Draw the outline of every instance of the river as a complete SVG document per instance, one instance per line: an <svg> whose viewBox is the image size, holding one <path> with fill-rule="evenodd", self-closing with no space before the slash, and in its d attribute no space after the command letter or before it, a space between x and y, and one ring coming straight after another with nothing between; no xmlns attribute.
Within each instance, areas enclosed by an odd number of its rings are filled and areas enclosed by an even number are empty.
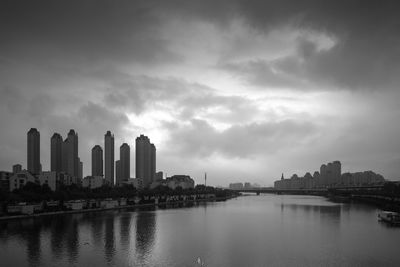
<svg viewBox="0 0 400 267"><path fill-rule="evenodd" d="M282 195L252 195L221 202L214 202L175 207L137 209L61 215L0 222L0 266L91 266L96 267L113 266L211 266L400 266L400 227L390 227L376 220L379 209L364 204L344 203L333 203L322 197Z"/></svg>

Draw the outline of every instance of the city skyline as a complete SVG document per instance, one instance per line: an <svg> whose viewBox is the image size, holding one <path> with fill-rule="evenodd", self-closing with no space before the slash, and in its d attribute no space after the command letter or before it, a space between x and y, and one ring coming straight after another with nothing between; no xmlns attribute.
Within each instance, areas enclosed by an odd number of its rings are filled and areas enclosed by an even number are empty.
<svg viewBox="0 0 400 267"><path fill-rule="evenodd" d="M117 5L101 0L92 5L68 1L56 4L46 0L38 2L3 1L0 5L0 102L1 142L0 169L10 169L15 162L27 167L26 130L32 128L40 129L42 170L50 170L50 139L55 132L64 135L72 128L79 133L78 160L74 154L69 167L79 172L80 161L84 163L84 176L91 172L91 149L98 143L105 151L104 135L109 129L115 137L111 156L115 156L121 143L127 143L132 146L137 135L146 134L157 144L157 167L167 173L183 173L200 178L207 170L210 185L227 185L230 181L243 180L269 187L283 173L302 173L319 167L316 163L340 159L347 171L373 170L390 180L398 180L400 176L400 127L397 122L400 114L400 81L398 9L396 2L348 1L346 5L333 1L307 1L300 3L290 1L201 1L188 3L177 1L122 1ZM104 158L104 163L115 176L115 160Z"/></svg>

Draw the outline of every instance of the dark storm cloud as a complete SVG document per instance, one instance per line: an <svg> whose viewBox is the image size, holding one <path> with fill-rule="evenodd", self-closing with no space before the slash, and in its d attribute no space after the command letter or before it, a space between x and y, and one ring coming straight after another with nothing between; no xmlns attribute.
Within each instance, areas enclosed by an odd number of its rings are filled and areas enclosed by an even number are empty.
<svg viewBox="0 0 400 267"><path fill-rule="evenodd" d="M254 159L263 160L270 155L278 155L274 162L279 166L295 164L286 159L306 165L324 158L328 161L335 159L381 162L390 169L390 178L394 177L399 159L395 136L400 132L391 114L398 114L398 105L376 100L380 95L393 94L387 100L400 98L394 91L400 87L400 32L398 1L328 1L324 0L304 1L247 1L243 0L187 1L14 1L0 1L0 122L5 126L0 133L1 147L0 166L6 168L26 159L26 132L31 127L37 127L41 132L44 169L48 165L50 136L55 130L64 136L70 128L77 130L80 140L80 154L85 163L85 174L89 173L91 145L101 143L105 130L112 130L120 140L132 142L142 122L149 121L157 126L143 126L143 130L162 132L162 140L169 138L167 143L160 144L160 154L182 166L182 159L204 159L219 155L219 159L240 160ZM276 101L267 101L269 90L254 92L253 87L292 89L289 94L284 90L272 93ZM325 101L324 96L335 98L333 94L340 94L343 106ZM238 85L231 75L243 78L247 86ZM158 114L167 115L169 123L162 124L165 118L157 118ZM346 95L347 90L329 91L337 88L351 90L353 95ZM370 130L374 126L391 131ZM226 172L219 166L214 166L215 171ZM279 53L281 43L285 48L284 53ZM356 110L368 106L363 113ZM197 168L193 162L187 168ZM354 120L353 113L361 114ZM259 171L271 171L259 167ZM291 96L297 101L288 101Z"/></svg>
<svg viewBox="0 0 400 267"><path fill-rule="evenodd" d="M243 15L252 26L260 30L267 32L275 27L289 25L295 29L307 30L320 32L336 36L338 44L330 50L322 53L316 53L312 46L302 47L309 50L298 50L297 58L281 59L295 66L281 66L279 73L269 79L271 75L270 68L274 62L267 62L256 64L250 62L244 64L244 75L251 73L257 77L250 76L251 81L259 82L265 80L264 85L268 85L270 79L273 86L275 82L288 82L287 85L291 87L293 78L299 78L329 85L333 85L350 89L364 88L377 89L397 88L400 83L398 74L400 70L400 23L398 16L400 5L398 1L272 1L237 1L239 13ZM304 64L298 64L298 59L304 59ZM290 77L282 81L286 76ZM297 77L300 72L301 76Z"/></svg>
<svg viewBox="0 0 400 267"><path fill-rule="evenodd" d="M156 63L161 64L170 61L174 62L182 60L178 55L166 49L167 40L160 39L157 32L160 21L153 13L153 4L143 1L120 1L117 5L110 1L3 1L0 5L0 46L3 52L19 53L18 58L39 61L56 60L62 58L67 61L81 64L88 63L101 63L110 61L125 62L132 60L143 63Z"/></svg>

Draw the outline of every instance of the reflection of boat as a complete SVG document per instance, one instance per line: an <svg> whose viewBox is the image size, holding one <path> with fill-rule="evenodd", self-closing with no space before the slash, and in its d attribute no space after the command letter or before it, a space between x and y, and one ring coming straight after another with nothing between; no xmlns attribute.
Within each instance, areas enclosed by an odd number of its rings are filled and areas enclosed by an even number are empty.
<svg viewBox="0 0 400 267"><path fill-rule="evenodd" d="M387 211L383 211L378 214L378 217L380 220L393 225L400 225L400 213Z"/></svg>

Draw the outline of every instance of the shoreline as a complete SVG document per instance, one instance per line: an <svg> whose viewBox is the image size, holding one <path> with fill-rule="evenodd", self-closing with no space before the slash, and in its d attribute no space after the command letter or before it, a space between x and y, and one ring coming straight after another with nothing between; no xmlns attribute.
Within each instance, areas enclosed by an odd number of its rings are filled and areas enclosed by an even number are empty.
<svg viewBox="0 0 400 267"><path fill-rule="evenodd" d="M118 210L132 208L148 207L172 204L182 204L186 203L205 202L224 201L235 198L238 196L233 196L231 197L219 197L207 199L189 200L184 200L171 202L153 203L138 204L121 206L114 207L108 208L93 208L89 209L71 210L67 210L48 212L39 213L26 215L2 216L0 217L0 221L4 221L21 219L25 219L55 215L73 214L82 213L99 212L113 210Z"/></svg>

